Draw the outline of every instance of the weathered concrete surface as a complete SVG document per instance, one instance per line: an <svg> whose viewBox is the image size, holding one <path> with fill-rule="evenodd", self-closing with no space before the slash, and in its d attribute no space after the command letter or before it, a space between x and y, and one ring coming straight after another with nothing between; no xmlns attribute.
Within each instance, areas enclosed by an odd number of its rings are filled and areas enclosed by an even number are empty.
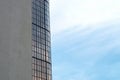
<svg viewBox="0 0 120 80"><path fill-rule="evenodd" d="M32 71L31 60L32 59L31 56L31 0L0 0L0 80L32 80L31 71Z"/></svg>

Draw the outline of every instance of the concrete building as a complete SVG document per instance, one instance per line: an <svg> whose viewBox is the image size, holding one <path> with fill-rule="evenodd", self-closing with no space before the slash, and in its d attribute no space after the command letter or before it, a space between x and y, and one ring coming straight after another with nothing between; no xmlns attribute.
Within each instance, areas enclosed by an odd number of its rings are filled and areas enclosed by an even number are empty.
<svg viewBox="0 0 120 80"><path fill-rule="evenodd" d="M50 42L50 38L49 11L49 1L47 0L0 0L0 80L51 80L51 59Z"/></svg>

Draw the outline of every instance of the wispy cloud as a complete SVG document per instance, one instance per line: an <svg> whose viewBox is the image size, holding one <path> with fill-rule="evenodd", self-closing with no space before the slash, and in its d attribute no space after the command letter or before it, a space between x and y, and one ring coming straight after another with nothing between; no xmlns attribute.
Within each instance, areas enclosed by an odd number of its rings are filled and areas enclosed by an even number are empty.
<svg viewBox="0 0 120 80"><path fill-rule="evenodd" d="M53 76L53 80L120 80L120 36L119 38L120 32L120 0L51 0L51 16L52 44L52 48Z"/></svg>
<svg viewBox="0 0 120 80"><path fill-rule="evenodd" d="M114 80L118 80L120 79L119 74L120 76L120 68L117 66L120 66L120 49L119 51L120 45L120 37L119 39L120 31L120 23L116 22L117 21L111 23L107 23L95 25L91 25L94 26L100 26L98 27L87 27L83 29L79 28L76 29L78 30L71 29L63 31L61 35L60 33L59 35L54 37L53 40L52 49L53 47L53 74L55 75L54 79L61 80L76 80L74 79L83 80L113 80L114 77Z"/></svg>

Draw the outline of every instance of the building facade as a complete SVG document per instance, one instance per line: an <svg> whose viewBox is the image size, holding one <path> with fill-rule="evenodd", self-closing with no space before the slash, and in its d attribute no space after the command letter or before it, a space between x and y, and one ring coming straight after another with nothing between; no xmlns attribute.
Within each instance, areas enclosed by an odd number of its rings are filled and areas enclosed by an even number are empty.
<svg viewBox="0 0 120 80"><path fill-rule="evenodd" d="M50 34L49 7L49 1L47 0L0 0L0 80L52 80L51 63L51 59Z"/></svg>
<svg viewBox="0 0 120 80"><path fill-rule="evenodd" d="M50 26L49 21L50 23L49 18L49 0L33 0L32 3L32 74L33 80L51 80L52 75L51 72L51 51L50 47L51 49L50 44L51 44L50 41Z"/></svg>
<svg viewBox="0 0 120 80"><path fill-rule="evenodd" d="M31 16L31 0L0 0L0 80L32 80L32 67L31 48L31 44L32 40L31 33L32 35L31 28L32 24L31 23L32 20Z"/></svg>

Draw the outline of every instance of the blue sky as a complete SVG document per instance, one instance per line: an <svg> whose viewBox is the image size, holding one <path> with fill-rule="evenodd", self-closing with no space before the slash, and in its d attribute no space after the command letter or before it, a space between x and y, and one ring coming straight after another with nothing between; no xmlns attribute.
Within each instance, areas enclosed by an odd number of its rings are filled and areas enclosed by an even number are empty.
<svg viewBox="0 0 120 80"><path fill-rule="evenodd" d="M120 36L120 4L120 0L51 0L50 4L51 20L52 41L52 52L53 72L53 80L120 80Z"/></svg>

